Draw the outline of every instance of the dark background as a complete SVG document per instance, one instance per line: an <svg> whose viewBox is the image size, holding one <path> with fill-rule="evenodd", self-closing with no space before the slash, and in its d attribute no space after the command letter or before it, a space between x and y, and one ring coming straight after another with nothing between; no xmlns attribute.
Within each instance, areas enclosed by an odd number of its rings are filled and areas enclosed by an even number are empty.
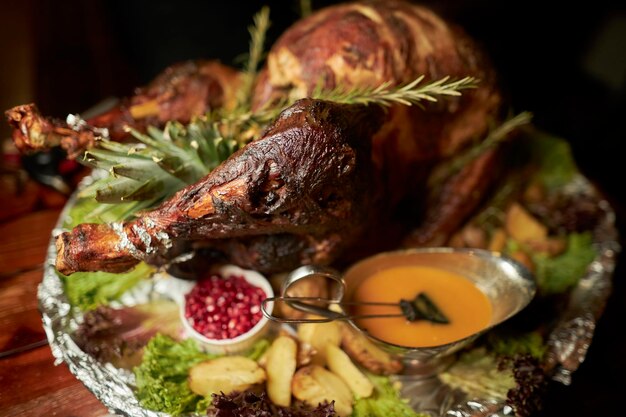
<svg viewBox="0 0 626 417"><path fill-rule="evenodd" d="M270 44L298 15L298 0L238 1L166 1L110 0L84 1L26 0L5 9L0 16L0 103L3 109L30 101L36 102L44 114L60 117L85 110L105 98L129 95L135 87L146 83L165 67L177 61L195 58L218 58L228 64L238 65L237 58L246 52L249 38L246 28L255 12L264 4L270 5L273 24L269 34ZM539 127L569 140L581 170L604 192L617 211L618 224L624 236L624 209L626 201L623 148L626 136L626 8L605 0L585 3L584 7L569 2L547 8L545 1L512 2L492 0L424 2L462 26L485 46L499 71L515 111L531 110ZM625 415L621 409L626 388L626 339L624 322L626 310L625 267L621 261L615 274L615 289L598 327L586 361L575 375L571 387L553 386L547 399L544 415L595 416ZM337 2L313 0L313 8ZM4 124L0 129L0 138L8 136L9 130Z"/></svg>

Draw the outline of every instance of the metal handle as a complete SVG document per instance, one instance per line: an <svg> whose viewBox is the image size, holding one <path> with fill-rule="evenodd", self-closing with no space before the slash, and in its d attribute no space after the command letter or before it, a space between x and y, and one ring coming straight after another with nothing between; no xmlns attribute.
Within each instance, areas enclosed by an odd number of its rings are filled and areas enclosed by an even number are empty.
<svg viewBox="0 0 626 417"><path fill-rule="evenodd" d="M261 309L264 315L269 319L276 322L297 324L306 323L325 323L338 320L349 320L369 318L378 318L407 317L401 312L394 314L373 314L357 315L345 313L345 306L356 305L381 305L391 307L399 307L398 303L375 302L371 303L349 302L343 303L320 297L271 297L264 299L261 305ZM286 318L273 315L270 311L274 311L274 303L285 303L296 310L314 315L302 318ZM339 306L342 311L335 311L330 308L334 305ZM320 303L325 306L322 306L312 303Z"/></svg>
<svg viewBox="0 0 626 417"><path fill-rule="evenodd" d="M334 291L329 300L336 303L341 301L345 293L346 287L345 281L339 272L331 268L311 265L306 265L296 269L289 273L283 282L281 288L281 295L286 298L288 289L298 281L308 278L320 276L335 281L337 285L335 285Z"/></svg>
<svg viewBox="0 0 626 417"><path fill-rule="evenodd" d="M340 319L345 315L327 309L329 305L340 303L345 293L346 285L340 273L332 268L310 265L305 265L294 270L287 275L281 286L281 296L268 298L262 302L261 309L264 315L272 320L287 323L294 323L315 322L322 323ZM335 283L332 294L330 298L300 297L288 297L287 293L290 287L300 281L311 277L322 277L334 281ZM277 317L270 313L270 311L275 311L274 306L275 302L283 302L294 309L321 316L320 318L298 319L290 319ZM307 299L309 301L321 301L325 303L325 307L318 306L306 303Z"/></svg>
<svg viewBox="0 0 626 417"><path fill-rule="evenodd" d="M344 313L335 311L328 309L329 305L340 305L339 303L328 299L317 297L270 297L262 301L261 309L265 317L273 321L284 323L298 324L305 323L325 323L337 320L344 320L348 318ZM274 315L269 311L275 311L274 307L274 303L285 303L290 307L302 312L308 313L314 315L303 318L287 318ZM321 302L324 306L308 303L311 302ZM267 307L271 304L271 309Z"/></svg>

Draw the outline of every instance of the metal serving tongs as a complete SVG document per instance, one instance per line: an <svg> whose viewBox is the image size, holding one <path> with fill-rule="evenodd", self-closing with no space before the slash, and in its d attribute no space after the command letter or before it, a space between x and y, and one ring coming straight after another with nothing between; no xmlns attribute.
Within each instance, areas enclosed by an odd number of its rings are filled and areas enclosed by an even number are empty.
<svg viewBox="0 0 626 417"><path fill-rule="evenodd" d="M261 305L262 312L268 319L282 323L324 323L339 320L350 320L380 318L404 318L410 321L424 320L440 324L448 324L449 320L429 297L423 292L418 294L411 300L403 299L396 303L388 302L370 302L342 301L345 290L345 282L338 272L329 268L313 266L304 266L295 270L288 275L283 283L281 290L281 296L266 298ZM288 289L298 281L316 276L321 276L335 281L333 298L313 297L292 297L286 296ZM400 312L388 314L349 314L351 306L373 306L397 307ZM314 315L296 319L281 317L274 315L276 303L285 303L291 308Z"/></svg>

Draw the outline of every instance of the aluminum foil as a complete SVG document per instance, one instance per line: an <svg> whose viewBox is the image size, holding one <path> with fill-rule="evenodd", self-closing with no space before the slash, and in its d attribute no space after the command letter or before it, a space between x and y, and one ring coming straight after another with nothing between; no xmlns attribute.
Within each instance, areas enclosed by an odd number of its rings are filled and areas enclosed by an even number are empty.
<svg viewBox="0 0 626 417"><path fill-rule="evenodd" d="M612 288L612 275L620 248L615 223L615 216L608 202L600 199L594 187L580 175L564 192L573 195L585 195L597 197L604 215L594 231L594 241L599 254L573 292L568 305L548 339L548 362L553 379L566 385L570 383L572 375L584 360L594 332L596 323L603 311ZM43 280L39 287L38 296L45 331L57 364L65 362L71 371L112 413L132 417L146 417L167 416L167 414L144 409L134 395L134 376L130 372L100 363L84 352L73 342L71 335L81 318L74 314L64 293L62 283L53 266L56 253L54 238L62 229L63 222L75 200L71 198L62 213L49 244ZM501 398L470 398L466 393L443 384L436 376L402 376L397 378L403 385L402 393L416 409L437 416L467 417L472 416L510 416L515 413ZM152 282L135 289L124 295L121 302L127 305L137 304L156 297L163 296L172 289L160 286L157 279Z"/></svg>

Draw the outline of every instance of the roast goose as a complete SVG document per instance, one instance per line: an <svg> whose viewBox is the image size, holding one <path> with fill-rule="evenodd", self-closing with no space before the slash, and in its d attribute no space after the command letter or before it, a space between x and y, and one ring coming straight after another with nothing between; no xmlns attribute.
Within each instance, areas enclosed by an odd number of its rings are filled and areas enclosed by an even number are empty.
<svg viewBox="0 0 626 417"><path fill-rule="evenodd" d="M170 248L176 242L214 248L235 263L264 272L284 271L305 263L332 264L345 257L388 245L442 245L476 208L490 186L499 159L496 150L485 152L436 189L429 189L427 179L432 169L485 137L490 126L497 123L503 103L492 66L481 50L463 31L426 8L401 1L378 1L353 2L325 8L295 23L272 46L254 92L254 107L288 98L302 100L289 107L262 134L197 183L182 190L160 206L132 221L108 225L82 224L57 238L57 269L66 274L81 271L125 271L141 260L162 262L177 253ZM396 105L384 111L378 106L341 105L305 98L316 88L332 89L377 86L386 81L396 85L408 83L423 74L430 81L448 76L454 79L471 76L481 80L478 88L419 107ZM184 101L204 104L181 106L164 116L183 120L210 107L228 105L228 82L237 83L237 76L207 77L225 82L219 89L164 89L173 93L168 102L175 102L178 93L186 97ZM119 118L109 114L107 127L122 124L133 126L162 121L163 117L138 118L121 110ZM33 129L18 116L9 115L17 129L17 142L33 146ZM83 142L65 147L76 150L84 147ZM212 67L219 73L230 72L220 65ZM197 90L202 100L190 99ZM169 80L184 85L180 77ZM67 135L64 140L71 142L75 136Z"/></svg>

